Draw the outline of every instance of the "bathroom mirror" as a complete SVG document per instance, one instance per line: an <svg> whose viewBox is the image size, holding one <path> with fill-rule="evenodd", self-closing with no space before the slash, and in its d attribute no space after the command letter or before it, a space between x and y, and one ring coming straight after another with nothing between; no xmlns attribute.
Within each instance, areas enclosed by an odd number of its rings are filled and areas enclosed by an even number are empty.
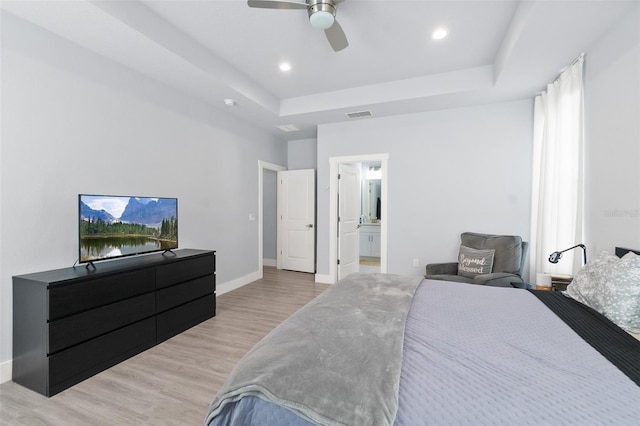
<svg viewBox="0 0 640 426"><path fill-rule="evenodd" d="M362 198L361 209L365 223L378 222L381 218L380 214L381 210L380 205L381 201L381 179L362 179Z"/></svg>

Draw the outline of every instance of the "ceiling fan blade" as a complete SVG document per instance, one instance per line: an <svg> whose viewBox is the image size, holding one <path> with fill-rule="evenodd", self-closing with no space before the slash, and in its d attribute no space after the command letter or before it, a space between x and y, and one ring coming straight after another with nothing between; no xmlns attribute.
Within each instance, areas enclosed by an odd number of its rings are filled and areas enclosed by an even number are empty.
<svg viewBox="0 0 640 426"><path fill-rule="evenodd" d="M336 20L333 25L329 28L325 30L325 34L333 50L337 52L342 50L349 46L348 41L344 32L342 28Z"/></svg>
<svg viewBox="0 0 640 426"><path fill-rule="evenodd" d="M307 9L308 5L307 3L281 0L248 0L247 2L249 7L259 8L276 9Z"/></svg>

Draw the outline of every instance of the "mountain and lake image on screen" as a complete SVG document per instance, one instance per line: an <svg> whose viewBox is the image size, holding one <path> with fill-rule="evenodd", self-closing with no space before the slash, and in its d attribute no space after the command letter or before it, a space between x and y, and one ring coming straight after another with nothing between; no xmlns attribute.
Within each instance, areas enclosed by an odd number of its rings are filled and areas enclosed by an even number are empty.
<svg viewBox="0 0 640 426"><path fill-rule="evenodd" d="M130 197L97 195L79 195L79 240L80 262L89 262L158 251L176 249L178 244L177 198Z"/></svg>

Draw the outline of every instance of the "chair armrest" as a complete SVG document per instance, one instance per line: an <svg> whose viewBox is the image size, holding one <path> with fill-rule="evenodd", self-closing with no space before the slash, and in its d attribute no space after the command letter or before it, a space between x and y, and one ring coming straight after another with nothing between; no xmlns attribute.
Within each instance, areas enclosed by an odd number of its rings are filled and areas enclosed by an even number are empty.
<svg viewBox="0 0 640 426"><path fill-rule="evenodd" d="M474 277L474 283L476 284L493 286L506 287L515 287L510 283L523 283L523 279L519 276L515 274L500 272L496 272L498 273L481 274Z"/></svg>
<svg viewBox="0 0 640 426"><path fill-rule="evenodd" d="M457 275L458 269L458 262L450 262L448 263L435 263L426 265L426 275Z"/></svg>

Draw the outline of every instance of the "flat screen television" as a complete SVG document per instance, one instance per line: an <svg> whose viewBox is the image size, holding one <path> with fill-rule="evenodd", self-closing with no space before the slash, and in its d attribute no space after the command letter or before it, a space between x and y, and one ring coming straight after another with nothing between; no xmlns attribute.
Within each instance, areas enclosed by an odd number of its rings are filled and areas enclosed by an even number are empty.
<svg viewBox="0 0 640 426"><path fill-rule="evenodd" d="M167 251L178 248L178 207L177 198L142 197L79 194L79 262L84 263L161 251Z"/></svg>

